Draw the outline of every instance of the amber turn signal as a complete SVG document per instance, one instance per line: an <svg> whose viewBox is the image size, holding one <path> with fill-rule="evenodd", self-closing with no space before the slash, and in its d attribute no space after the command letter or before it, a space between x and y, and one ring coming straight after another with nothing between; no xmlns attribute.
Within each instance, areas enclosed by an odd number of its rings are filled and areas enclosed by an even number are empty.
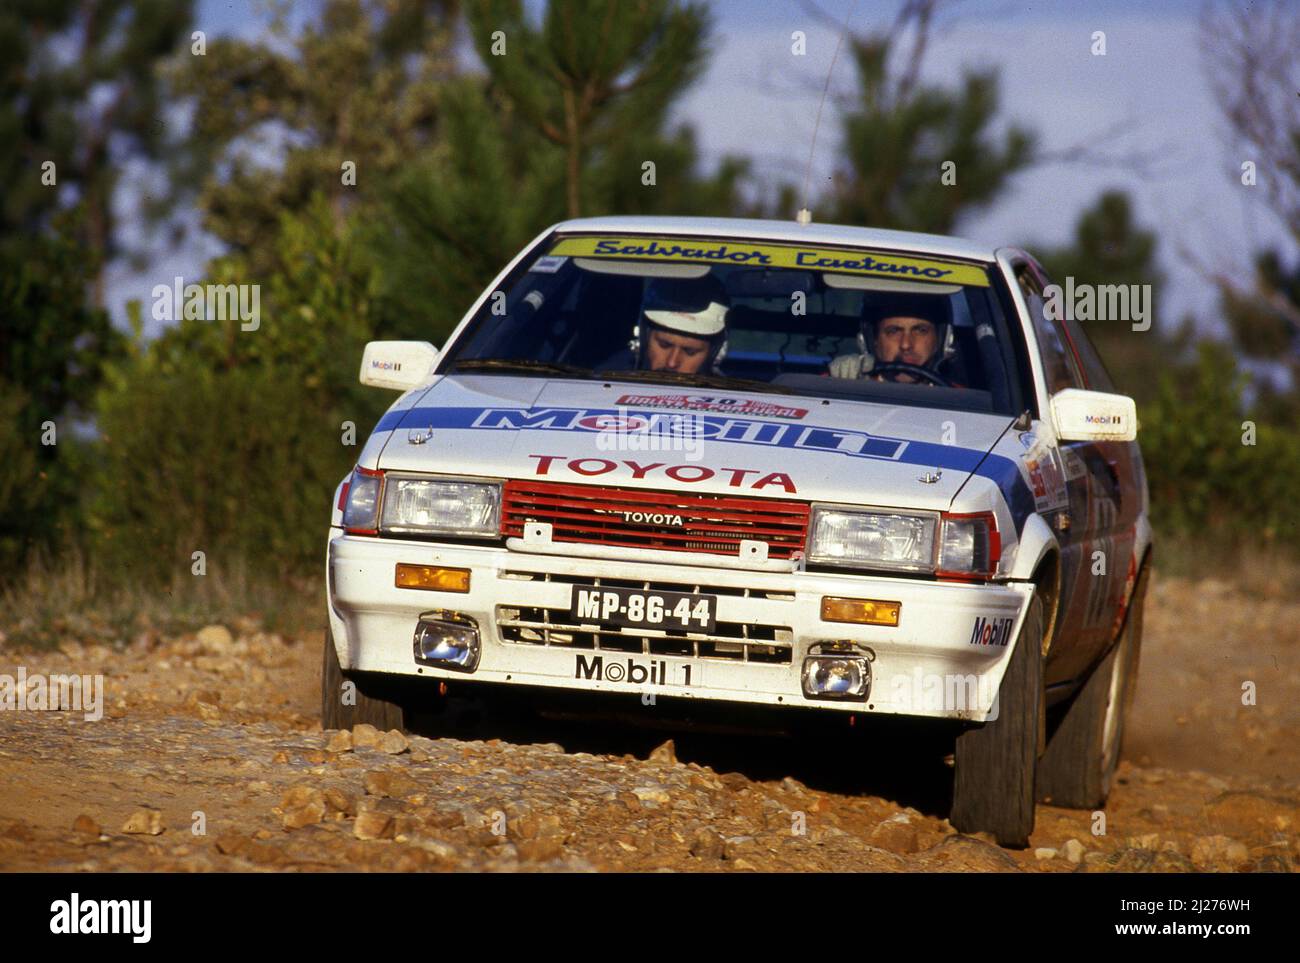
<svg viewBox="0 0 1300 963"><path fill-rule="evenodd" d="M821 605L821 617L823 621L879 625L897 627L901 611L901 602L834 597L823 597Z"/></svg>
<svg viewBox="0 0 1300 963"><path fill-rule="evenodd" d="M464 593L470 590L470 569L449 568L403 563L396 563L395 587L402 588Z"/></svg>

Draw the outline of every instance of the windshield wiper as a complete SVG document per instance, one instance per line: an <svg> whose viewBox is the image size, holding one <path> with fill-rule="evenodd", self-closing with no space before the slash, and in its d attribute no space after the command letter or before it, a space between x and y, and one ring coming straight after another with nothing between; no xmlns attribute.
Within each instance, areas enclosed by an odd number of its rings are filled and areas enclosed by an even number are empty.
<svg viewBox="0 0 1300 963"><path fill-rule="evenodd" d="M792 394L791 390L786 387L759 380L747 379L700 373L687 373L671 371L631 370L609 370L598 372L597 377L616 380L658 382L693 386Z"/></svg>
<svg viewBox="0 0 1300 963"><path fill-rule="evenodd" d="M794 393L791 389L764 381L698 373L690 374L679 372L632 369L595 372L591 369L569 364L528 359L464 359L453 363L450 370L454 372L507 372L523 374L561 375L587 378L594 377L618 380L653 382L693 386L790 394Z"/></svg>
<svg viewBox="0 0 1300 963"><path fill-rule="evenodd" d="M463 359L453 363L451 370L455 372L495 371L529 374L546 374L584 376L593 375L591 369L557 362L546 362L527 359Z"/></svg>

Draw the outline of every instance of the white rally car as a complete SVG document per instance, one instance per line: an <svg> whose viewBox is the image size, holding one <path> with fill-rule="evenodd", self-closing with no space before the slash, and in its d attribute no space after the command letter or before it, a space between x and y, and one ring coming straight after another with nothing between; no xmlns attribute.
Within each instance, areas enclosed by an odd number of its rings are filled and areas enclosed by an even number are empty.
<svg viewBox="0 0 1300 963"><path fill-rule="evenodd" d="M361 381L404 392L380 421L335 497L327 553L329 631L324 650L323 724L394 726L456 686L522 686L558 699L569 689L855 714L951 719L955 741L952 824L1023 846L1033 826L1035 799L1092 808L1106 800L1135 683L1152 532L1133 401L1119 394L1077 323L1055 318L1045 272L1026 252L921 234L771 221L622 217L566 221L547 230L516 257L478 298L441 351L424 342L372 342L364 352Z"/></svg>

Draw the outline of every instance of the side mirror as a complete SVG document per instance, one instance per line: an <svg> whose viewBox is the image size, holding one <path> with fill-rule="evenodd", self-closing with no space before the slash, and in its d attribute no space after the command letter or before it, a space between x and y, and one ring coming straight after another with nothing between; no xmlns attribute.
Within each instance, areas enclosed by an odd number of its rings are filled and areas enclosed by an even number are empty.
<svg viewBox="0 0 1300 963"><path fill-rule="evenodd" d="M1137 414L1134 399L1122 395L1070 388L1061 391L1052 396L1050 404L1053 423L1059 441L1134 441L1137 434Z"/></svg>
<svg viewBox="0 0 1300 963"><path fill-rule="evenodd" d="M428 342L412 341L372 341L367 344L364 351L359 377L360 382L364 385L405 391L421 384L428 379L439 357L439 350Z"/></svg>

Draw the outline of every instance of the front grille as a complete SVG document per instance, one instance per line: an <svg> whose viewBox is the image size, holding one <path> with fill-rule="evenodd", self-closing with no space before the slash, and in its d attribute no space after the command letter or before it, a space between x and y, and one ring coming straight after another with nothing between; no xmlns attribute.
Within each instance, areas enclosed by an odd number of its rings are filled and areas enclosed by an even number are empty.
<svg viewBox="0 0 1300 963"><path fill-rule="evenodd" d="M527 522L550 523L553 541L600 544L673 551L738 555L742 539L767 542L769 559L789 559L804 550L809 516L809 504L775 499L653 491L513 480L506 482L503 498L502 535L522 537Z"/></svg>
<svg viewBox="0 0 1300 963"><path fill-rule="evenodd" d="M580 625L571 618L569 607L514 606L503 604L496 607L497 636L505 643L653 655L674 655L705 659L787 665L792 661L793 633L791 626L717 620L713 634L670 630ZM552 582L589 587L616 587L647 591L736 596L774 601L794 601L793 594L754 589L649 581L558 575L537 572L503 571L499 576L506 580Z"/></svg>

